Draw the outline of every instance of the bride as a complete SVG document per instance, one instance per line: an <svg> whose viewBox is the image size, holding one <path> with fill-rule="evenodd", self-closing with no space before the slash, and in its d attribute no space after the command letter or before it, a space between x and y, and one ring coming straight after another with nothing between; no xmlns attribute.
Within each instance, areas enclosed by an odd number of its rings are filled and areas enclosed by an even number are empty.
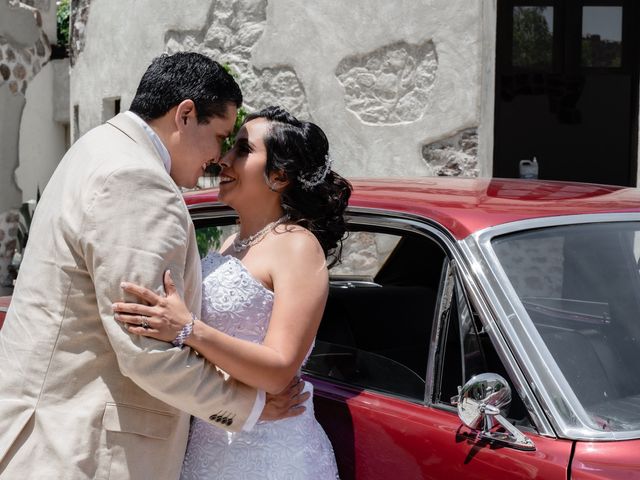
<svg viewBox="0 0 640 480"><path fill-rule="evenodd" d="M270 393L280 393L298 372L310 353L328 295L327 258L338 259L345 230L343 215L351 190L349 183L332 170L327 138L318 125L298 120L279 107L269 107L248 117L237 136L235 146L221 160L219 199L236 210L240 221L240 232L226 240L219 253L211 252L203 260L203 294L202 319L193 318L173 286L169 275L164 276L168 296L162 297L132 284L124 284L123 289L142 298L149 306L137 304L116 304L117 318L133 333L189 346L230 375L247 384ZM255 479L319 479L338 478L335 460L329 440L315 419L311 397L305 402L303 415L271 422L259 422L250 432L228 433L196 418L193 421L181 479ZM312 391L312 385L307 383L304 391Z"/></svg>

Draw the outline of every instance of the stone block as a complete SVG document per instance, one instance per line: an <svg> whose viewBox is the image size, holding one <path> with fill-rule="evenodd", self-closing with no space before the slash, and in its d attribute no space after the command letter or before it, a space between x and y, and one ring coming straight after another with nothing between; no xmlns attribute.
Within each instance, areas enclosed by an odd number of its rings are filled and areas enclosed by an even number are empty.
<svg viewBox="0 0 640 480"><path fill-rule="evenodd" d="M419 120L424 115L433 86L438 65L435 46L431 40L415 46L405 42L397 42L366 53L346 57L339 64L336 70L336 76L344 88L346 108L353 112L364 122L375 124L394 124Z"/></svg>

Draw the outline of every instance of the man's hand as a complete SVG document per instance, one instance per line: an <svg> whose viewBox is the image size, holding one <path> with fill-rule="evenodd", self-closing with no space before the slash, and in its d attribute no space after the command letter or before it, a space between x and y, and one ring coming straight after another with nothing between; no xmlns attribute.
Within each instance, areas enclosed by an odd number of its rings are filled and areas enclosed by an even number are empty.
<svg viewBox="0 0 640 480"><path fill-rule="evenodd" d="M307 409L302 404L310 397L310 393L306 392L302 393L305 382L298 377L294 377L287 387L281 392L276 395L266 394L266 399L265 406L260 417L260 420L272 421L297 416L303 413Z"/></svg>

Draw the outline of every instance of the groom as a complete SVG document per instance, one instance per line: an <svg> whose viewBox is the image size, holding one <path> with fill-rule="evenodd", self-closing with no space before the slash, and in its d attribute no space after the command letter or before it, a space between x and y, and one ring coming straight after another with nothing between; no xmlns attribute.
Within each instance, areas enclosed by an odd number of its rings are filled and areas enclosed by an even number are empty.
<svg viewBox="0 0 640 480"><path fill-rule="evenodd" d="M200 313L201 271L194 230L179 187L194 187L208 164L219 160L221 143L231 133L242 98L238 85L218 63L194 52L157 57L142 78L130 110L85 134L65 155L43 193L31 226L30 239L5 324L0 333L0 478L60 478L169 479L178 477L189 431L189 415L200 417L219 427L234 431L252 428L258 418L273 419L294 415L300 402L305 400L295 387L265 406L264 393L226 377L189 349L130 335L114 320L110 304L121 297L120 281L128 280L161 290L163 273L168 268L193 312Z"/></svg>

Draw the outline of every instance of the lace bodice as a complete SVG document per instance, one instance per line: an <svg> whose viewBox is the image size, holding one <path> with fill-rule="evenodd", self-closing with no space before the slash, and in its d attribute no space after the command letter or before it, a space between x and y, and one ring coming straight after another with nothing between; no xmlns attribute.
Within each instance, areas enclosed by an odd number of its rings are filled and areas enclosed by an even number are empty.
<svg viewBox="0 0 640 480"><path fill-rule="evenodd" d="M202 262L203 278L202 313L202 321L215 328L229 335L256 343L261 343L264 339L268 327L273 304L274 294L255 278L237 258L212 252L207 255Z"/></svg>
<svg viewBox="0 0 640 480"><path fill-rule="evenodd" d="M331 445L320 425L315 420L312 401L308 399L305 403L306 410L302 415L277 421L258 422L251 431L229 433L197 418L193 419L189 440L181 475L181 480L218 479L314 480L337 479L337 469ZM202 260L203 280L202 320L209 325L232 336L257 343L263 342L269 324L275 295L255 278L237 258L212 252ZM313 385L306 382L305 391L313 392Z"/></svg>

